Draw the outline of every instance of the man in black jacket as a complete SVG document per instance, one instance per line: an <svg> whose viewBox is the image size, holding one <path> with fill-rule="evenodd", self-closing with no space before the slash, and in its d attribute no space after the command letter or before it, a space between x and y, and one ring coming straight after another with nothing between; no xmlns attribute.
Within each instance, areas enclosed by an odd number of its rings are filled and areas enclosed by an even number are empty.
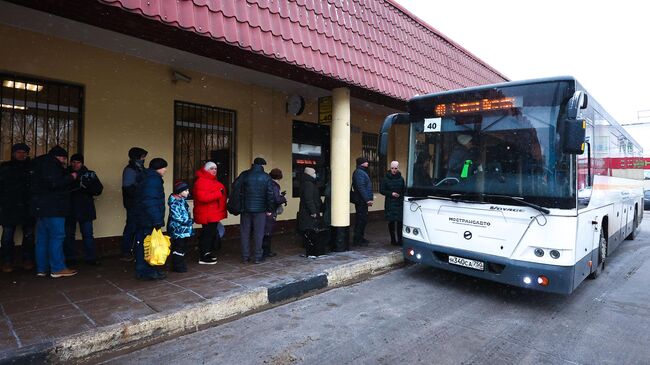
<svg viewBox="0 0 650 365"><path fill-rule="evenodd" d="M126 210L126 221L123 233L121 252L123 261L131 261L133 257L132 253L134 243L136 228L135 217L135 197L136 193L138 176L145 170L144 163L147 155L147 151L138 147L133 147L128 151L129 161L123 170L122 181L122 188L123 204Z"/></svg>
<svg viewBox="0 0 650 365"><path fill-rule="evenodd" d="M96 211L94 202L94 198L102 193L103 186L95 172L88 169L84 164L84 156L78 153L71 156L69 172L75 172L79 175L79 179L75 181L71 195L72 201L72 207L71 214L66 220L66 239L64 245L64 249L66 261L76 262L77 254L74 246L75 240L76 226L78 222L82 236L85 252L85 261L89 264L94 265L98 265L93 234L93 222L96 218Z"/></svg>
<svg viewBox="0 0 650 365"><path fill-rule="evenodd" d="M67 173L64 166L68 158L68 152L60 146L55 146L45 155L40 156L35 160L31 187L32 191L31 204L32 213L37 218L36 247L36 254L37 276L41 277L46 276L49 270L51 277L56 278L75 275L77 271L66 268L63 250L63 242L65 238L65 219L70 213L71 202L70 197L70 192L79 175L75 172Z"/></svg>
<svg viewBox="0 0 650 365"><path fill-rule="evenodd" d="M23 234L22 245L22 261L24 269L29 270L33 269L34 251L34 231L35 221L29 210L30 190L30 178L31 162L29 158L30 147L23 143L17 143L12 146L12 156L10 161L6 161L0 164L0 224L2 224L3 230L1 241L1 249L2 271L7 273L13 271L14 255L14 234L17 226L21 226Z"/></svg>
<svg viewBox="0 0 650 365"><path fill-rule="evenodd" d="M157 280L164 279L166 275L148 264L144 258L144 240L146 236L152 233L153 229L160 229L164 226L165 206L165 196L162 176L164 175L167 169L167 162L161 158L153 158L149 164L149 168L145 170L138 176L137 187L135 195L134 216L135 223L137 227L134 252L135 256L136 278L142 280Z"/></svg>
<svg viewBox="0 0 650 365"><path fill-rule="evenodd" d="M353 192L352 196L356 214L355 219L356 220L354 230L353 244L363 246L367 246L369 242L365 237L365 229L368 222L368 208L372 206L374 201L371 181L367 171L368 165L368 160L364 157L360 157L356 159L357 169L353 172L352 183Z"/></svg>
<svg viewBox="0 0 650 365"><path fill-rule="evenodd" d="M245 263L251 258L250 247L250 238L252 233L254 244L254 253L253 261L257 264L263 261L263 249L262 247L265 229L266 217L271 216L274 208L273 182L270 176L264 172L263 165L266 165L266 161L260 157L256 157L252 166L249 170L242 172L236 180L234 184L241 184L242 200L242 212L240 221L242 262Z"/></svg>

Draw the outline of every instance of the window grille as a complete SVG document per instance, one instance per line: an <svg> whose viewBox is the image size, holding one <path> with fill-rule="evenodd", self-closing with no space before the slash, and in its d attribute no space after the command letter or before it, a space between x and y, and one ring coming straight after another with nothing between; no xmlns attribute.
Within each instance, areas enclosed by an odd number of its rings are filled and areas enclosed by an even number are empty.
<svg viewBox="0 0 650 365"><path fill-rule="evenodd" d="M362 132L362 156L368 159L368 173L372 183L373 191L377 192L379 190L382 174L385 173L385 166L380 166L380 161L378 153L378 145L379 135L377 134Z"/></svg>
<svg viewBox="0 0 650 365"><path fill-rule="evenodd" d="M182 180L193 185L195 178L195 171L200 168L208 161L213 161L218 165L217 179L229 189L234 178L232 175L235 170L234 161L236 111L185 102L176 101L174 117L175 121L174 140L174 181Z"/></svg>
<svg viewBox="0 0 650 365"><path fill-rule="evenodd" d="M25 143L31 148L30 156L34 157L47 153L54 145L59 145L71 153L81 152L83 87L79 86L50 81L7 74L0 74L0 108L1 112L0 135L0 160L5 161L11 159L11 146L16 143Z"/></svg>

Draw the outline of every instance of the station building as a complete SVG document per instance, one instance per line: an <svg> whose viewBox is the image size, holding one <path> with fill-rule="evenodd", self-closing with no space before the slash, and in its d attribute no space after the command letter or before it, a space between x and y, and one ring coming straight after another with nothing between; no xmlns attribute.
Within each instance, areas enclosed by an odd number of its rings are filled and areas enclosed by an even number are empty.
<svg viewBox="0 0 650 365"><path fill-rule="evenodd" d="M32 147L31 157L42 154L58 143L71 153L83 152L86 165L97 173L106 188L96 202L95 236L107 244L121 237L125 216L121 195L121 176L129 148L137 146L148 150L147 160L160 156L171 164L164 181L167 194L175 180L193 182L195 170L211 159L219 164L219 179L227 186L259 156L267 161L266 171L277 166L285 173L280 185L290 198L285 212L280 217L282 229L291 229L297 213L300 175L305 166L314 166L323 178L331 168L333 199L333 226L346 227L354 207L348 203L351 174L356 156L368 157L376 198L372 211L378 216L383 207L383 197L378 193L379 183L387 168L377 155L378 131L387 114L406 111L406 101L414 95L506 81L505 76L392 0L0 0L0 40L3 51L0 60L1 99L0 160L9 160L12 144L23 141ZM392 134L388 158L406 162L407 129ZM231 216L223 222L235 233L240 218Z"/></svg>

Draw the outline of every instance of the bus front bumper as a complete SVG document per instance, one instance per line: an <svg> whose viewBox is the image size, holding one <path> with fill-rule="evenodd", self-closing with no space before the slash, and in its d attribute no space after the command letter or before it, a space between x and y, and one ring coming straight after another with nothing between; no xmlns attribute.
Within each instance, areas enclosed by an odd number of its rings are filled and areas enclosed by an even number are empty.
<svg viewBox="0 0 650 365"><path fill-rule="evenodd" d="M574 282L575 266L563 266L547 265L516 260L429 244L404 238L403 251L405 260L423 264L442 269L519 287L553 293L568 294L574 290ZM478 268L461 267L459 261L469 263ZM458 264L450 263L450 255L463 260L451 258ZM544 281L543 276L548 280L547 286L541 285ZM480 268L482 262L482 271Z"/></svg>

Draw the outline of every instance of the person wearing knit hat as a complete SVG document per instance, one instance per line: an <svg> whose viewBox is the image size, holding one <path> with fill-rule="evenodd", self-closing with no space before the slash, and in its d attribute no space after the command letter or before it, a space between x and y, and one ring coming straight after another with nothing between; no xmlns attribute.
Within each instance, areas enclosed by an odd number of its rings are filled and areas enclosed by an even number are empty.
<svg viewBox="0 0 650 365"><path fill-rule="evenodd" d="M30 148L24 143L15 143L11 149L12 153L11 160L0 163L0 201L2 201L2 209L0 209L0 221L3 231L2 238L0 242L0 262L3 272L12 272L14 260L14 236L17 226L21 227L23 237L21 249L23 267L27 270L32 270L34 266L34 220L29 210L30 200L30 172L32 164L29 155Z"/></svg>
<svg viewBox="0 0 650 365"><path fill-rule="evenodd" d="M155 170L157 171L163 169L166 171L167 165L168 167L167 161L162 158L155 158L150 161L149 165L149 169ZM164 170L161 174L162 175L164 174Z"/></svg>
<svg viewBox="0 0 650 365"><path fill-rule="evenodd" d="M314 168L310 167L305 167L304 172L306 174L315 179L316 179L316 170Z"/></svg>
<svg viewBox="0 0 650 365"><path fill-rule="evenodd" d="M46 276L49 271L51 277L57 278L76 275L77 271L66 267L63 245L65 238L65 219L70 216L72 199L70 194L78 180L78 172L66 170L64 166L67 161L68 152L60 146L55 146L45 155L40 156L34 160L33 176L31 187L32 194L30 207L34 216L37 220L36 229L36 264L38 276Z"/></svg>
<svg viewBox="0 0 650 365"><path fill-rule="evenodd" d="M135 195L135 222L136 226L135 243L135 262L136 278L140 280L157 280L164 279L166 275L146 262L144 256L144 240L146 236L151 234L155 230L159 230L164 226L165 218L165 203L164 182L162 178L166 171L167 167L167 162L161 158L155 158L150 161L149 168L144 170L138 179Z"/></svg>
<svg viewBox="0 0 650 365"><path fill-rule="evenodd" d="M217 178L218 167L216 163L212 161L207 161L202 168L198 169L195 173L195 183L193 188L194 210L193 210L196 223L202 224L202 229L199 238L199 264L206 265L212 265L217 263L217 259L216 252L221 248L221 237L218 232L218 227L221 221L227 217L226 203L227 199L224 185Z"/></svg>
<svg viewBox="0 0 650 365"><path fill-rule="evenodd" d="M352 180L352 185L351 200L355 205L355 210L356 214L353 241L354 245L367 246L369 242L365 237L365 230L368 220L368 208L373 205L374 199L371 180L367 171L369 165L367 158L361 156L356 159L357 167L353 173Z"/></svg>
<svg viewBox="0 0 650 365"><path fill-rule="evenodd" d="M13 145L11 150L13 154L14 153L18 151L22 151L26 153L30 153L30 149L28 145L24 143L17 143Z"/></svg>
<svg viewBox="0 0 650 365"><path fill-rule="evenodd" d="M399 164L397 160L390 163L390 169L382 180L380 186L380 193L385 196L384 213L385 218L388 222L388 228L392 245L402 245L402 222L403 196L405 189L405 182L399 170Z"/></svg>
<svg viewBox="0 0 650 365"><path fill-rule="evenodd" d="M170 195L167 202L169 207L169 213L167 225L167 233L170 237L172 241L171 253L172 271L177 272L187 272L187 268L185 260L187 241L193 234L193 221L189 210L189 206L186 200L189 195L189 184L183 181L177 181L173 187L173 194Z"/></svg>
<svg viewBox="0 0 650 365"><path fill-rule="evenodd" d="M77 223L80 230L85 253L84 258L86 263L92 265L96 266L100 264L97 259L95 243L93 235L93 222L96 218L95 197L99 196L103 190L103 186L95 172L87 168L84 164L84 156L79 153L71 155L70 162L69 171L77 173L80 177L74 182L71 194L71 214L66 218L65 227L66 238L63 245L66 262L71 263L76 263L78 257L75 247L75 236Z"/></svg>
<svg viewBox="0 0 650 365"><path fill-rule="evenodd" d="M122 179L122 191L123 205L126 210L126 221L122 236L121 257L121 261L133 261L133 249L136 227L134 218L136 214L134 210L135 200L135 194L137 178L145 169L144 163L147 155L147 151L139 147L133 147L128 151L129 163L123 168Z"/></svg>
<svg viewBox="0 0 650 365"><path fill-rule="evenodd" d="M368 167L367 162L368 164L368 159L364 157L358 157L356 160L356 165L357 167L366 164L365 166L366 168Z"/></svg>

